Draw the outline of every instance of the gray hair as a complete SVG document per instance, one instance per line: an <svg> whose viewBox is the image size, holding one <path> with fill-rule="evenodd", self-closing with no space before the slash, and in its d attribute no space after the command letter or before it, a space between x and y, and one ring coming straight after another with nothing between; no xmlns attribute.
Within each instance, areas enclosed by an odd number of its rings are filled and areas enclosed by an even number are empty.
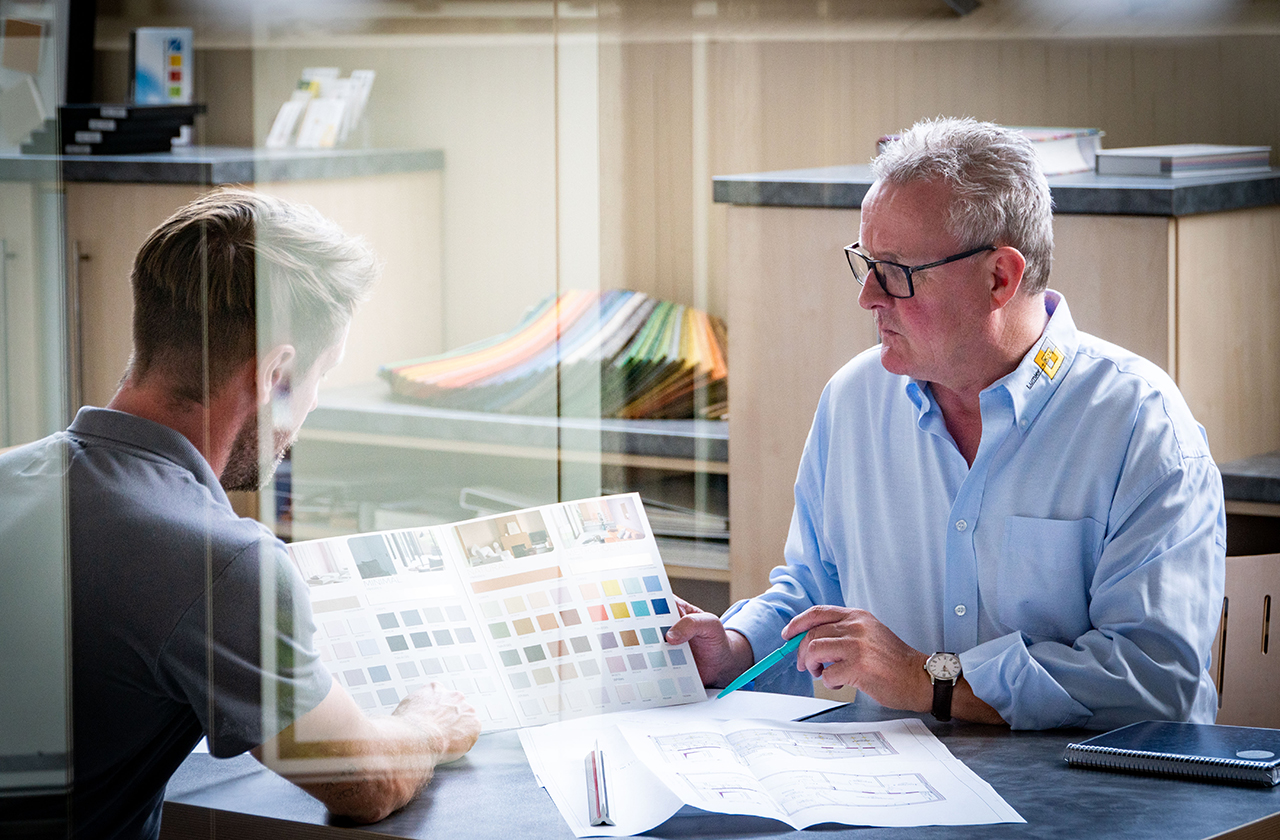
<svg viewBox="0 0 1280 840"><path fill-rule="evenodd" d="M1048 286L1053 247L1052 202L1048 183L1031 142L1020 131L968 118L941 118L920 121L888 144L871 165L877 180L895 184L917 181L941 181L951 189L952 199L947 218L947 231L969 247L990 244L1013 246L1027 259L1021 290L1029 295L1041 292Z"/></svg>

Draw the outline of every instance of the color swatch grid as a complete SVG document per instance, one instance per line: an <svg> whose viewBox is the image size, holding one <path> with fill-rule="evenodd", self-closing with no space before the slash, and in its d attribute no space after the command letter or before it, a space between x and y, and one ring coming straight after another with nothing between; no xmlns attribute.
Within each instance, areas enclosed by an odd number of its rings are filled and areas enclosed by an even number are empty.
<svg viewBox="0 0 1280 840"><path fill-rule="evenodd" d="M546 506L457 524L327 539L290 545L290 555L312 588L317 649L334 675L365 710L390 712L408 693L432 681L462 691L480 715L485 731L546 723L583 715L696 701L705 697L688 645L668 646L664 635L677 616L673 595L638 497L633 494Z"/></svg>

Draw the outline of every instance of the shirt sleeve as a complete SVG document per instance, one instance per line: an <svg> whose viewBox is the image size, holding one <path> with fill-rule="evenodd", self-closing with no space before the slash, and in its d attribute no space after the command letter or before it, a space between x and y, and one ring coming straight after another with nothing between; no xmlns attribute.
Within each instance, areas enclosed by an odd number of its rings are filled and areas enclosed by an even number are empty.
<svg viewBox="0 0 1280 840"><path fill-rule="evenodd" d="M822 419L826 416L828 392L824 392L802 455L795 488L795 505L784 550L785 565L774 568L770 575L771 589L754 598L737 602L722 617L725 627L742 633L749 640L756 661L782 645L781 631L792 618L817 604L844 605L837 569L823 535L823 477L826 454L826 426ZM794 652L755 680L755 689L792 694L813 695L812 677L796 669L796 656Z"/></svg>
<svg viewBox="0 0 1280 840"><path fill-rule="evenodd" d="M205 604L194 605L179 625L161 657L162 680L187 699L204 729L213 755L226 758L253 748L284 729L321 702L331 688L331 677L319 659L313 640L315 629L307 587L289 560L284 545L267 533L247 546L216 576Z"/></svg>
<svg viewBox="0 0 1280 840"><path fill-rule="evenodd" d="M1116 494L1116 503L1089 591L1090 628L1070 644L1036 639L1020 631L993 639L961 654L964 673L976 696L988 703L1015 729L1036 729L1071 726L1107 729L1146 719L1212 722L1216 713L1215 693L1206 669L1221 610L1225 569L1225 516L1220 472L1207 453L1183 458L1174 468L1155 474L1141 467L1143 443L1135 444Z"/></svg>

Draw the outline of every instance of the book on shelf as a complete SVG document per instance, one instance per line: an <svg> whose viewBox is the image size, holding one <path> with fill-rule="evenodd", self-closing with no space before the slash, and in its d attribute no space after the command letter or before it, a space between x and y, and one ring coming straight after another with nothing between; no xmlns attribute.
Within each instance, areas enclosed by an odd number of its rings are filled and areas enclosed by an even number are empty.
<svg viewBox="0 0 1280 840"><path fill-rule="evenodd" d="M189 27L141 27L130 32L131 99L138 104L191 104L193 92L192 74L193 64L193 30Z"/></svg>
<svg viewBox="0 0 1280 840"><path fill-rule="evenodd" d="M703 311L671 301L661 301L639 292L624 290L593 291L571 290L541 300L512 330L436 356L408 360L383 366L378 373L390 382L396 398L422 402L440 408L514 414L557 413L561 416L591 416L630 419L722 419L727 413L727 331L722 320Z"/></svg>
<svg viewBox="0 0 1280 840"><path fill-rule="evenodd" d="M1095 158L1099 151L1104 132L1095 128L1045 127L1031 127L1017 126L1011 127L1025 135L1032 143L1045 174L1050 176L1092 171L1095 165ZM896 134L882 137L878 140L877 153L882 152L886 144L900 137Z"/></svg>
<svg viewBox="0 0 1280 840"><path fill-rule="evenodd" d="M1017 127L1031 141L1046 175L1050 176L1092 171L1095 165L1095 159L1100 150L1103 132L1094 128L1034 127Z"/></svg>
<svg viewBox="0 0 1280 840"><path fill-rule="evenodd" d="M170 151L173 139L177 133L127 135L122 137L114 137L109 133L84 131L74 133L74 138L63 138L73 141L63 143L62 148L64 153L70 155L104 155L139 154Z"/></svg>
<svg viewBox="0 0 1280 840"><path fill-rule="evenodd" d="M141 119L119 119L94 117L84 112L69 113L63 110L60 116L60 128L64 137L71 138L77 133L88 131L119 136L138 134L157 134L164 133L168 136L176 136L184 125L191 125L194 119L189 116L177 116Z"/></svg>
<svg viewBox="0 0 1280 840"><path fill-rule="evenodd" d="M1269 170L1270 146L1250 146L1203 144L1175 144L1100 150L1097 155L1096 170L1099 175L1184 177L1214 175L1228 173L1263 172Z"/></svg>
<svg viewBox="0 0 1280 840"><path fill-rule="evenodd" d="M1159 721L1144 721L1119 728L1079 743L1068 744L1063 758L1073 766L1152 775L1177 776L1270 787L1280 782L1280 730L1261 728Z"/></svg>
<svg viewBox="0 0 1280 840"><path fill-rule="evenodd" d="M169 119L182 118L192 121L196 115L205 113L207 109L203 103L179 104L79 103L58 106L61 119L67 120L95 118L133 121L155 119Z"/></svg>

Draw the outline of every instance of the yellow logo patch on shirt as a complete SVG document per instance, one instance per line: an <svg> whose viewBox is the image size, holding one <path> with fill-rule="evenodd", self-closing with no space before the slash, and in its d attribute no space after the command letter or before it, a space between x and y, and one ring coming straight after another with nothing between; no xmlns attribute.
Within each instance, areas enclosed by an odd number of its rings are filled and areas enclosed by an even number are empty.
<svg viewBox="0 0 1280 840"><path fill-rule="evenodd" d="M1054 378L1062 363L1064 355L1060 349L1050 342L1046 340L1034 358L1036 364L1050 379Z"/></svg>

